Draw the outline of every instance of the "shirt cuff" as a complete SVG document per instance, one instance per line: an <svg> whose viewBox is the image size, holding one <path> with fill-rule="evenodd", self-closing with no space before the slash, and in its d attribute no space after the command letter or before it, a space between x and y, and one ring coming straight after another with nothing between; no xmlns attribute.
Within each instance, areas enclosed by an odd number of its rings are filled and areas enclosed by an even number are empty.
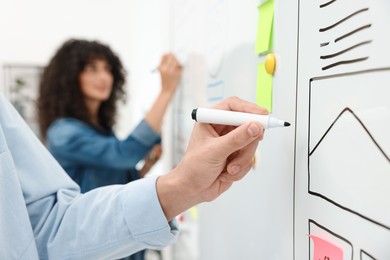
<svg viewBox="0 0 390 260"><path fill-rule="evenodd" d="M124 217L129 230L129 231L136 241L143 244L148 248L154 248L158 249L169 245L175 242L179 233L177 222L174 220L168 223L162 209L157 195L156 184L157 176L154 176L129 183L122 194L123 200Z"/></svg>
<svg viewBox="0 0 390 260"><path fill-rule="evenodd" d="M142 120L134 130L131 135L134 138L144 145L146 146L150 146L150 144L162 143L161 142L161 138L159 134L152 129L148 123L144 120Z"/></svg>

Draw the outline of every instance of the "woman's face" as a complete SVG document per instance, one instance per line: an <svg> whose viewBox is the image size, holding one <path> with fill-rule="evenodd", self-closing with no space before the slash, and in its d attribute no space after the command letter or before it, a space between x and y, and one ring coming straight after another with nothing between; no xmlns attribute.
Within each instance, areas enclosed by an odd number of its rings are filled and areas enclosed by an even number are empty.
<svg viewBox="0 0 390 260"><path fill-rule="evenodd" d="M95 101L102 102L107 100L110 96L112 90L113 82L113 77L110 66L105 60L97 59L92 61L86 65L80 74L79 78L81 90L85 98L90 101Z"/></svg>

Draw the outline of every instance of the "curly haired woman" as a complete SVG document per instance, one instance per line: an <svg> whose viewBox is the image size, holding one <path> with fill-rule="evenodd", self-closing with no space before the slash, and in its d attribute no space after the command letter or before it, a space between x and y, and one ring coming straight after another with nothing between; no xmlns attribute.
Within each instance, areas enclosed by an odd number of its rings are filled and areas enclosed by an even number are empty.
<svg viewBox="0 0 390 260"><path fill-rule="evenodd" d="M143 176L161 155L160 138L161 127L164 115L179 83L181 75L181 66L175 57L171 54L164 55L158 68L161 76L161 91L147 114L130 135L121 141L116 137L112 129L115 122L117 100L123 100L125 96L125 72L119 58L108 46L96 41L72 39L67 41L60 47L44 70L41 82L38 103L38 114L41 133L50 151L73 180L79 184L83 193L98 187L114 184L124 184ZM145 166L138 173L135 169L136 164L145 158Z"/></svg>

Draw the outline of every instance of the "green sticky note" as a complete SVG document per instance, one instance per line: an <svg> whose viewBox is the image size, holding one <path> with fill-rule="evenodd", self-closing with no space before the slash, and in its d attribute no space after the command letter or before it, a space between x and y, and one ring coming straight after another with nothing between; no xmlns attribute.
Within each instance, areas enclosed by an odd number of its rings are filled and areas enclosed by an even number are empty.
<svg viewBox="0 0 390 260"><path fill-rule="evenodd" d="M269 50L272 50L273 48L273 22L272 24L270 34L270 38L269 43L270 41L269 46Z"/></svg>
<svg viewBox="0 0 390 260"><path fill-rule="evenodd" d="M265 69L265 63L261 61L258 65L257 75L256 92L256 104L265 108L270 112L272 112L272 75L268 74Z"/></svg>
<svg viewBox="0 0 390 260"><path fill-rule="evenodd" d="M260 5L258 8L259 13L258 26L256 42L256 48L255 50L256 54L261 54L266 52L269 51L272 40L272 36L274 9L274 1L272 0L268 0Z"/></svg>

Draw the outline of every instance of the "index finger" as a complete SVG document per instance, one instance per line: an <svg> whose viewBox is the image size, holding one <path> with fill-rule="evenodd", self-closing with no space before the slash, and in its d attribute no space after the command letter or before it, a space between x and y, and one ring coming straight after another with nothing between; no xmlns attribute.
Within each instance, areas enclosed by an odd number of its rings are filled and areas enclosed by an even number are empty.
<svg viewBox="0 0 390 260"><path fill-rule="evenodd" d="M268 110L255 104L241 99L237 97L230 97L215 105L214 108L218 109L234 111L250 113L259 114L265 114L265 115L269 114Z"/></svg>
<svg viewBox="0 0 390 260"><path fill-rule="evenodd" d="M213 108L217 109L242 112L257 114L262 114L266 115L269 114L268 110L255 104L241 99L233 96L226 99L220 102L213 107ZM226 129L232 129L232 127L225 126L221 125L214 125L214 129L219 133L226 132L225 128Z"/></svg>

